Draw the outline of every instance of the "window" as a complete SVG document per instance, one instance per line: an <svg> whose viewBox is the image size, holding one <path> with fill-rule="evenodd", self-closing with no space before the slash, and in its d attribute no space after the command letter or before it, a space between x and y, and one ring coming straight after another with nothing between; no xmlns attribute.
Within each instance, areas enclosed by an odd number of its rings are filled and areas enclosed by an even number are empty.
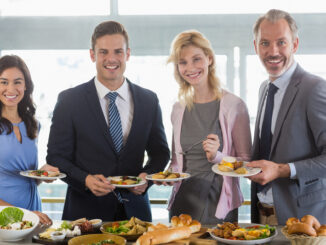
<svg viewBox="0 0 326 245"><path fill-rule="evenodd" d="M67 1L65 0L27 0L29 1L21 0L1 0L0 12L0 16L76 16L99 15L108 15L110 12L110 0L86 0L88 1L72 0Z"/></svg>
<svg viewBox="0 0 326 245"><path fill-rule="evenodd" d="M178 15L191 14L230 14L263 13L273 8L286 10L292 13L321 13L326 12L326 8L322 1L323 0L314 0L307 2L301 2L297 4L292 1L275 0L270 2L264 2L263 4L258 0L250 1L250 8L248 8L248 2L246 1L232 0L220 2L221 1L201 0L199 5L198 1L180 0L176 1L172 0L157 1L147 0L119 0L119 14L124 15L173 15L180 14Z"/></svg>

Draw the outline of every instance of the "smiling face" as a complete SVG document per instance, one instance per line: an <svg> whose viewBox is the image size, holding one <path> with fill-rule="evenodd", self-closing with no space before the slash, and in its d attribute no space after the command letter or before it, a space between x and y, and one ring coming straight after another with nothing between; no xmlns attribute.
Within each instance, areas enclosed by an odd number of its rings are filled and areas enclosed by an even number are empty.
<svg viewBox="0 0 326 245"><path fill-rule="evenodd" d="M265 20L261 22L258 33L257 38L254 42L256 52L259 56L262 63L266 69L269 74L270 80L273 81L284 73L293 63L294 58L294 54L297 50L298 46L298 38L293 38L291 30L286 20L285 19L281 19L274 23L269 21L265 19Z"/></svg>
<svg viewBox="0 0 326 245"><path fill-rule="evenodd" d="M98 80L104 85L110 89L114 90L118 88L122 85L124 79L123 75L126 68L126 63L129 59L130 53L130 49L126 47L126 42L122 34L114 34L112 35L105 35L97 39L95 45L94 50L92 49L90 50L90 54L92 61L96 63L97 75Z"/></svg>
<svg viewBox="0 0 326 245"><path fill-rule="evenodd" d="M204 53L202 49L192 45L190 45L182 48L178 62L178 70L181 77L187 82L194 87L204 85L202 84L208 85L208 70L209 66L212 62L212 59Z"/></svg>
<svg viewBox="0 0 326 245"><path fill-rule="evenodd" d="M25 90L26 89L24 75L18 68L14 67L13 68L9 68L3 71L0 75L0 100L3 106L6 107L18 107L19 102L23 99Z"/></svg>

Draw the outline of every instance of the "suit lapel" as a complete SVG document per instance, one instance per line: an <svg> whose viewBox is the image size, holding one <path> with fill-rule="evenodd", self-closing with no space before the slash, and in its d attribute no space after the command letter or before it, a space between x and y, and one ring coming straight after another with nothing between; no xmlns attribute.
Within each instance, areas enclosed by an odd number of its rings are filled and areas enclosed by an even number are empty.
<svg viewBox="0 0 326 245"><path fill-rule="evenodd" d="M96 122L98 123L98 128L102 131L105 138L108 143L111 147L114 152L115 148L109 132L108 126L106 122L105 118L103 114L97 93L94 81L94 79L92 79L87 85L86 89L86 93L85 95L87 103L89 106L92 112ZM94 128L96 128L95 126L94 124Z"/></svg>
<svg viewBox="0 0 326 245"><path fill-rule="evenodd" d="M298 65L293 75L284 95L280 108L277 118L273 136L272 140L271 151L270 151L272 155L273 150L280 135L281 131L283 125L289 110L292 105L293 102L298 91L298 86L301 81L301 77L303 72L302 68Z"/></svg>

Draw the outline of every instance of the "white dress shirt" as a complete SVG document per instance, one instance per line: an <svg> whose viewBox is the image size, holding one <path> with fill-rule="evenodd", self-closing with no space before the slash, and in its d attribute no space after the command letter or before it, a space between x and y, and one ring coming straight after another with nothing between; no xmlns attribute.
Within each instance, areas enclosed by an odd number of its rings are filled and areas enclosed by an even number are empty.
<svg viewBox="0 0 326 245"><path fill-rule="evenodd" d="M109 99L105 97L109 92L117 92L118 94L115 102L120 116L121 123L123 135L123 145L125 145L131 128L133 117L134 109L134 105L132 95L128 83L125 78L122 86L115 91L111 91L100 82L98 80L96 76L94 80L95 81L95 85L99 99L100 104L107 124L109 124L108 116L109 117L108 113Z"/></svg>
<svg viewBox="0 0 326 245"><path fill-rule="evenodd" d="M275 80L274 79L273 83L278 89L274 96L274 104L272 118L271 127L271 131L273 135L274 133L276 122L281 105L284 95L289 84L292 76L297 66L297 64L294 60L294 62L290 68L283 74ZM258 199L259 197L260 202L265 203L271 205L273 205L273 201L272 188L270 187L269 189L265 190L265 189L261 192L257 193ZM259 137L261 137L261 132L266 104L266 100L268 91L267 90L264 96L264 100L263 107L261 113L259 125ZM288 163L290 168L290 178L296 178L296 171L295 167L293 163Z"/></svg>

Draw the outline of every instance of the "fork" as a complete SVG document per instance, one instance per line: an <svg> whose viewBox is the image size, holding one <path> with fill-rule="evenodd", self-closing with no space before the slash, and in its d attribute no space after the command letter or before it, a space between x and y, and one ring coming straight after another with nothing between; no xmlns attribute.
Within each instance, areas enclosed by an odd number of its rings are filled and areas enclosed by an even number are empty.
<svg viewBox="0 0 326 245"><path fill-rule="evenodd" d="M185 155L195 146L200 144L205 140L206 140L206 138L204 139L199 140L201 141L196 142L190 146L184 151L183 152L179 152L179 154Z"/></svg>
<svg viewBox="0 0 326 245"><path fill-rule="evenodd" d="M115 190L112 191L113 193L121 204L123 201L129 202L129 199L123 198L122 197L120 193L117 194L115 191Z"/></svg>

